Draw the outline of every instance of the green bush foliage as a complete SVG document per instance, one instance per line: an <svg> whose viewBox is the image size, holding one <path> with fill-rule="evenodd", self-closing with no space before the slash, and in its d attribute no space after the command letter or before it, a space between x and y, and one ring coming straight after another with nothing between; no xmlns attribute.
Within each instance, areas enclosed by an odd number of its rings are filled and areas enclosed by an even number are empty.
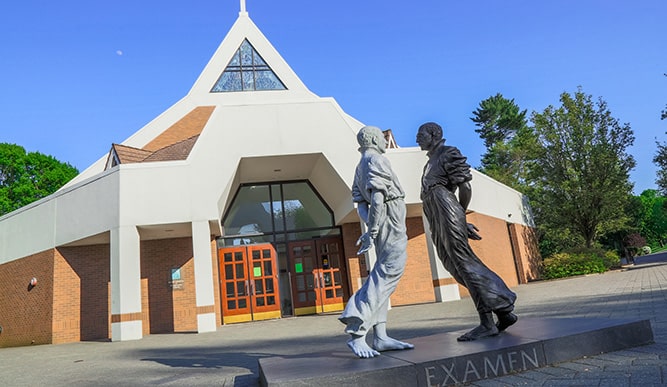
<svg viewBox="0 0 667 387"><path fill-rule="evenodd" d="M615 268L617 268L621 266L621 262L619 254L615 251L613 250L609 250L604 252L604 262L608 269Z"/></svg>
<svg viewBox="0 0 667 387"><path fill-rule="evenodd" d="M598 273L603 273L611 268L620 266L620 256L614 251L606 251L601 249L591 248L581 248L555 254L545 259L543 263L543 279L553 279L579 275Z"/></svg>
<svg viewBox="0 0 667 387"><path fill-rule="evenodd" d="M641 250L641 255L646 255L651 254L652 250L650 246L643 246Z"/></svg>

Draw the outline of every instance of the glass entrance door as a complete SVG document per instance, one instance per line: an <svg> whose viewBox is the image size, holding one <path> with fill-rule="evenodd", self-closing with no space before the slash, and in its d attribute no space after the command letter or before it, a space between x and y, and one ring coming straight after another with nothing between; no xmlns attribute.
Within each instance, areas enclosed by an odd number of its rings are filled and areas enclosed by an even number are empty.
<svg viewBox="0 0 667 387"><path fill-rule="evenodd" d="M219 262L223 324L275 318L280 318L280 303L276 265L276 252L271 244L225 247L219 249Z"/></svg>
<svg viewBox="0 0 667 387"><path fill-rule="evenodd" d="M288 242L288 254L290 265L289 269L292 280L292 290L294 310L295 315L302 315L338 311L342 310L344 306L344 297L342 263L342 246L340 238L322 238L314 240Z"/></svg>

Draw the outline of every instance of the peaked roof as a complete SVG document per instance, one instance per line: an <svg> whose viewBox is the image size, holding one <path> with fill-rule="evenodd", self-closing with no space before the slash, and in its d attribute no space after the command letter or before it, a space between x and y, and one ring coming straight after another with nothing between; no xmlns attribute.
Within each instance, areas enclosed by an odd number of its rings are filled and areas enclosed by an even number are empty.
<svg viewBox="0 0 667 387"><path fill-rule="evenodd" d="M198 106L165 130L158 136L142 148L121 144L113 144L110 152L108 155L105 170L120 164L124 164L144 162L183 160L187 158L208 121L215 108L214 106Z"/></svg>
<svg viewBox="0 0 667 387"><path fill-rule="evenodd" d="M144 160L153 153L147 150L132 147L119 144L112 144L112 148L108 158L115 158L117 162L121 164L134 163L140 162Z"/></svg>
<svg viewBox="0 0 667 387"><path fill-rule="evenodd" d="M144 162L161 161L186 160L200 135L196 135L181 141L160 149L152 153L143 160Z"/></svg>
<svg viewBox="0 0 667 387"><path fill-rule="evenodd" d="M215 109L215 106L200 106L195 108L161 133L150 142L142 148L152 151L155 151L200 134Z"/></svg>
<svg viewBox="0 0 667 387"><path fill-rule="evenodd" d="M126 164L146 162L185 160L189 155L194 145L199 137L199 134L189 138L170 145L155 151L127 146L120 144L112 144L112 148L108 156L107 169L119 164Z"/></svg>
<svg viewBox="0 0 667 387"><path fill-rule="evenodd" d="M310 91L245 12L240 12L238 17L205 67L186 96L118 145L126 147L154 152L191 138L201 133L213 116L217 108L224 106L241 106L251 104L261 104L307 102L318 101L322 99ZM231 92L217 92L213 91L218 81L239 52L245 42L256 52L273 76L281 82L285 89L256 90ZM110 155L106 154L68 183L65 187L70 186L104 171L110 166ZM346 121L357 123L355 119L340 111ZM118 162L133 159L126 154ZM119 150L122 154L128 150Z"/></svg>

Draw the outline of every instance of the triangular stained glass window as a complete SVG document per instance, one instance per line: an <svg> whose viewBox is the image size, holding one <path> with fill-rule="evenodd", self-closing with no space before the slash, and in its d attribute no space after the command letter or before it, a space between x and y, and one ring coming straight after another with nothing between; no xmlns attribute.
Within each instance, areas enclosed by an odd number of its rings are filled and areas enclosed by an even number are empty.
<svg viewBox="0 0 667 387"><path fill-rule="evenodd" d="M286 88L282 82L247 40L245 38L241 45L232 58L212 89L211 92L251 91L255 90L285 90Z"/></svg>

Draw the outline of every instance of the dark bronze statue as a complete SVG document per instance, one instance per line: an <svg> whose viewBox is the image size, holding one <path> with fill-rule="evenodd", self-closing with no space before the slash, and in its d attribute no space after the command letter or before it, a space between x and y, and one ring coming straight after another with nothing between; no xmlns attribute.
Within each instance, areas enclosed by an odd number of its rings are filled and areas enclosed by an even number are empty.
<svg viewBox="0 0 667 387"><path fill-rule="evenodd" d="M424 168L422 179L421 196L424 211L431 229L431 235L441 261L457 282L468 289L479 313L480 325L459 337L458 341L470 341L495 335L517 322L517 317L513 312L516 296L498 275L489 269L475 254L468 243L468 238L477 240L481 239L477 228L466 221L466 211L472 195L470 166L466 163L466 159L456 147L445 145L441 128L437 123L428 122L419 127L416 140L421 149L426 151L429 159ZM494 313L498 321L494 322ZM455 193L458 189L458 200Z"/></svg>

